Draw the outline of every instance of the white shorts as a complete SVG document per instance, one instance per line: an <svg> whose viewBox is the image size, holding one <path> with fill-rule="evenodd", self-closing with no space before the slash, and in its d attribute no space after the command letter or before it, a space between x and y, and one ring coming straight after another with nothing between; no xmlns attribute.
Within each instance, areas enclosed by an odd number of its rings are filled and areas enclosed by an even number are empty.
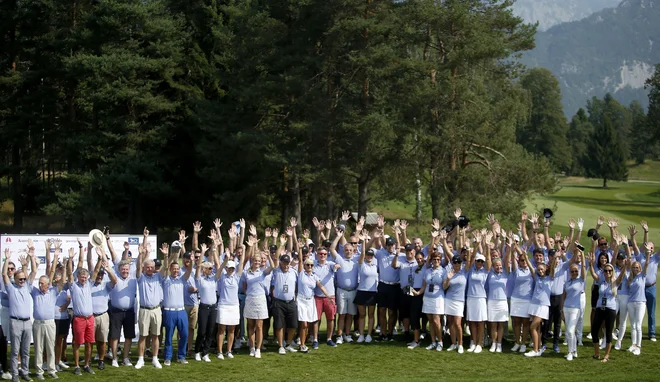
<svg viewBox="0 0 660 382"><path fill-rule="evenodd" d="M480 322L487 321L488 317L487 312L487 303L485 297L467 297L467 320L471 322Z"/></svg>
<svg viewBox="0 0 660 382"><path fill-rule="evenodd" d="M530 301L528 300L516 298L511 297L511 304L510 313L511 317L529 318L529 309Z"/></svg>
<svg viewBox="0 0 660 382"><path fill-rule="evenodd" d="M464 313L465 303L462 301L458 301L449 299L445 299L445 314L448 315L458 317L463 317Z"/></svg>
<svg viewBox="0 0 660 382"><path fill-rule="evenodd" d="M337 294L336 298L337 308L337 314L344 315L344 314L353 315L357 315L357 307L354 302L353 302L357 293L357 290L347 291L337 287Z"/></svg>
<svg viewBox="0 0 660 382"><path fill-rule="evenodd" d="M508 305L506 300L487 300L488 320L490 322L508 322L509 318L508 309Z"/></svg>
<svg viewBox="0 0 660 382"><path fill-rule="evenodd" d="M534 316L542 318L543 320L547 320L549 317L549 307L544 305L541 305L530 303L529 310L529 312L528 310L530 316Z"/></svg>
<svg viewBox="0 0 660 382"><path fill-rule="evenodd" d="M444 305L445 305L444 301L445 299L441 297L433 298L428 298L424 297L423 300L422 313L427 314L441 315L445 314L445 309Z"/></svg>
<svg viewBox="0 0 660 382"><path fill-rule="evenodd" d="M217 316L216 323L223 325L232 326L239 325L240 321L240 305L218 305L217 310Z"/></svg>
<svg viewBox="0 0 660 382"><path fill-rule="evenodd" d="M297 301L298 321L312 323L318 321L316 306L314 298L305 298L299 295L298 294Z"/></svg>

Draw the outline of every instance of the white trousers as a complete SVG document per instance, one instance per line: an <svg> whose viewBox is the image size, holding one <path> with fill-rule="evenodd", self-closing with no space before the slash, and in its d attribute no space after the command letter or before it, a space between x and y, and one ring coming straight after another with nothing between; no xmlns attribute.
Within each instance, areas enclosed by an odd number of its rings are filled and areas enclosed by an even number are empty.
<svg viewBox="0 0 660 382"><path fill-rule="evenodd" d="M628 302L628 314L630 318L632 330L631 329L632 344L641 347L642 335L642 325L643 321L646 311L646 304L643 302Z"/></svg>
<svg viewBox="0 0 660 382"><path fill-rule="evenodd" d="M619 328L618 341L621 342L625 335L626 327L628 316L628 301L629 295L622 295L618 294L617 298L619 305Z"/></svg>
<svg viewBox="0 0 660 382"><path fill-rule="evenodd" d="M571 308L565 307L563 310L564 314L566 329L566 340L568 344L568 349L569 353L576 352L577 348L576 328L581 313L581 309L575 308Z"/></svg>
<svg viewBox="0 0 660 382"><path fill-rule="evenodd" d="M585 310L586 304L586 293L582 293L580 297L580 310L578 318L576 325L576 338L579 340L576 342L582 342L583 333L584 319Z"/></svg>

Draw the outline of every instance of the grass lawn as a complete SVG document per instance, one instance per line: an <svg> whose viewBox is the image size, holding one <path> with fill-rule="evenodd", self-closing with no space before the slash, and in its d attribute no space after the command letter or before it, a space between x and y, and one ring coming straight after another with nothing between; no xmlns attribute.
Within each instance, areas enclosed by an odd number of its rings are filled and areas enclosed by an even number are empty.
<svg viewBox="0 0 660 382"><path fill-rule="evenodd" d="M656 181L660 181L660 161L647 160L644 164L639 165L634 163L634 161L628 161L629 177L630 180L641 180Z"/></svg>

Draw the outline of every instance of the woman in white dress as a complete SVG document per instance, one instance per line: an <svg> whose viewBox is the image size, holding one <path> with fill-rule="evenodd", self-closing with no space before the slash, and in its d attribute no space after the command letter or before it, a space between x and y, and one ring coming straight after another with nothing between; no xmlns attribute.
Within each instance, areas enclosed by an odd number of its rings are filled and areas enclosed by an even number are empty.
<svg viewBox="0 0 660 382"><path fill-rule="evenodd" d="M326 297L330 297L328 292L323 285L318 276L313 272L315 261L310 257L298 264L298 270L299 274L298 281L297 307L298 311L298 318L300 325L299 331L301 343L300 346L300 351L306 353L310 350L305 344L307 337L309 326L318 320L314 295L314 290L317 286Z"/></svg>
<svg viewBox="0 0 660 382"><path fill-rule="evenodd" d="M468 270L467 305L467 319L470 325L471 337L471 343L468 352L480 353L483 350L481 345L484 339L485 323L488 319L487 312L487 297L485 289L486 280L491 268L490 243L493 235L491 231L484 234L476 234L475 238L478 246L485 249L486 256L480 253L474 254L475 252L470 253L465 269ZM482 244L481 238L485 239Z"/></svg>
<svg viewBox="0 0 660 382"><path fill-rule="evenodd" d="M430 324L431 344L425 349L432 350L442 351L443 345L442 339L443 335L441 327L441 317L444 313L444 295L443 282L447 274L445 269L441 266L442 256L439 252L435 252L431 255L431 267L425 271L424 279L421 291L413 291L413 295L423 295L422 313L427 314Z"/></svg>
<svg viewBox="0 0 660 382"><path fill-rule="evenodd" d="M250 349L250 356L257 358L261 358L261 354L260 350L263 342L263 320L269 318L266 295L266 287L264 283L267 277L271 272L273 268L273 260L268 261L268 265L266 269L262 270L262 253L252 253L250 259L250 269L242 275L246 299L244 311L244 317L248 319L248 334L252 345ZM254 252L255 245L250 247L250 252Z"/></svg>
<svg viewBox="0 0 660 382"><path fill-rule="evenodd" d="M224 359L222 350L224 341L225 331L227 329L227 358L231 359L234 358L231 350L231 346L234 342L235 327L240 323L240 304L238 296L240 279L243 272L243 267L242 254L246 252L244 247L243 251L237 252L236 261L230 259L228 252L224 257L223 263L220 266L218 257L216 255L214 259L216 270L216 274L218 299L217 320L218 328L217 341L218 353L217 358ZM238 262L238 270L235 269ZM254 244L251 240L250 243Z"/></svg>

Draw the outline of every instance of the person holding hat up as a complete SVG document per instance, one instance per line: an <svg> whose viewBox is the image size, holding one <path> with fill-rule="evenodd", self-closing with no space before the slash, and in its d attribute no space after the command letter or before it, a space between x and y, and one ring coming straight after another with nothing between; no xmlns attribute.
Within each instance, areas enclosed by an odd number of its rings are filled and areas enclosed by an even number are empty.
<svg viewBox="0 0 660 382"><path fill-rule="evenodd" d="M293 346L293 342L298 325L298 310L295 296L298 277L298 272L291 267L291 257L285 253L283 244L279 252L279 258L275 258L275 268L273 272L272 280L271 284L273 288L273 324L275 332L275 336L279 345L278 353L284 356L287 351L293 353L298 352ZM286 343L284 336L284 330L286 327Z"/></svg>
<svg viewBox="0 0 660 382"><path fill-rule="evenodd" d="M218 356L219 359L224 359L222 349L224 340L225 330L227 330L227 358L233 359L232 348L234 341L235 329L240 322L239 285L243 271L244 263L242 257L245 252L244 243L238 247L243 249L236 252L235 261L231 260L229 254L226 252L222 265L218 264L219 260L217 256L213 258L216 263L216 272L215 277L217 281L218 304L217 315L218 332L217 336ZM256 247L256 242L254 238L247 239Z"/></svg>
<svg viewBox="0 0 660 382"><path fill-rule="evenodd" d="M337 279L337 312L339 315L337 329L337 344L342 344L344 341L348 343L353 341L350 330L352 319L357 313L357 307L354 301L357 292L359 265L356 263L354 255L358 252L359 235L351 235L351 242L345 244L343 248L343 258L338 253L336 249L338 242L342 236L338 234L335 238L329 250L334 260L340 267L335 274Z"/></svg>
<svg viewBox="0 0 660 382"><path fill-rule="evenodd" d="M378 262L375 256L375 252L372 248L366 249L368 236L366 231L362 231L360 235L360 240L362 244L362 249L358 263L358 284L356 296L354 302L357 305L359 314L358 325L359 336L357 340L358 343L368 343L372 342L372 334L374 330L374 318L376 302L377 288L379 276L378 269ZM381 236L380 230L375 230L373 234L375 240ZM365 325L365 317L368 317L368 327L366 336L364 335Z"/></svg>
<svg viewBox="0 0 660 382"><path fill-rule="evenodd" d="M485 287L486 281L491 268L490 245L493 233L483 230L472 233L478 250L482 251L485 247L486 257L481 253L471 254L467 262L466 267L468 274L467 311L467 319L470 325L471 337L471 344L467 352L481 353L482 349L481 345L484 339L485 323L488 318L487 301Z"/></svg>

